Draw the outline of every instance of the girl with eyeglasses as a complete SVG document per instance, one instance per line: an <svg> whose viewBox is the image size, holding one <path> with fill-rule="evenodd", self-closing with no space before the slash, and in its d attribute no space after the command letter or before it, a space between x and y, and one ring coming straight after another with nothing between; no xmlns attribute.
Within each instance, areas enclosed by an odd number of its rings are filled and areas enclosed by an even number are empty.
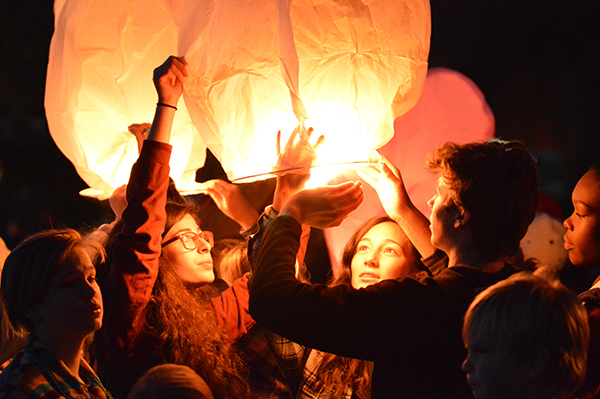
<svg viewBox="0 0 600 399"><path fill-rule="evenodd" d="M187 72L187 62L182 58L170 57L166 62L154 71L154 82L159 98L154 119L137 161L132 170L126 193L127 205L107 250L112 261L103 283L103 292L106 308L103 328L95 336L95 348L99 371L116 398L125 398L131 387L144 372L158 364L173 363L189 366L205 380L216 398L250 398L251 394L247 380L247 372L241 357L231 344L255 324L248 314L247 307L248 298L247 279L238 281L216 298L210 298L207 285L214 280L210 250L213 244L211 234L200 229L194 205L167 201L167 192L169 185L170 131Z"/></svg>

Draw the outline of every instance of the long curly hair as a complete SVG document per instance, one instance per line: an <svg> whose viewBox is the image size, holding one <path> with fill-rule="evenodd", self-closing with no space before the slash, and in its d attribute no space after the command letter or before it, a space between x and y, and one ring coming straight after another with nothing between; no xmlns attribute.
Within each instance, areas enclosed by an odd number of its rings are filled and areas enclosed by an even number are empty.
<svg viewBox="0 0 600 399"><path fill-rule="evenodd" d="M317 371L323 383L325 391L322 393L332 398L341 399L347 386L351 389L354 396L360 399L369 399L371 390L371 376L373 368L373 363L369 361L344 357L328 353L323 353L323 359ZM397 223L387 216L380 216L368 220L359 227L350 238L344 248L341 259L341 268L339 274L328 284L332 286L351 283L352 276L351 271L351 263L356 253L359 242L370 229L379 224L387 222ZM427 271L427 269L420 260L420 255L416 249L406 237L407 255L415 265L414 272Z"/></svg>
<svg viewBox="0 0 600 399"><path fill-rule="evenodd" d="M146 335L157 343L157 359L162 363L173 363L186 365L196 371L207 383L216 398L250 398L250 392L246 378L247 372L241 358L217 323L216 316L210 304L210 296L211 290L210 286L194 287L187 286L176 273L174 267L162 255L159 261L159 272L146 313ZM167 216L163 238L170 229L187 214L192 215L199 225L197 203L184 204L177 202L168 202L166 206Z"/></svg>
<svg viewBox="0 0 600 399"><path fill-rule="evenodd" d="M214 292L211 286L192 287L187 285L177 274L174 266L162 256L159 259L159 272L145 314L145 326L137 346L143 347L151 363L148 368L158 364L171 363L185 365L192 369L206 381L216 399L235 398L250 398L251 394L247 380L247 369L240 356L218 324L209 299ZM168 201L166 206L167 216L163 237L174 225L189 213L200 224L197 215L197 204ZM122 221L115 225L107 242L109 248L115 237L122 228Z"/></svg>

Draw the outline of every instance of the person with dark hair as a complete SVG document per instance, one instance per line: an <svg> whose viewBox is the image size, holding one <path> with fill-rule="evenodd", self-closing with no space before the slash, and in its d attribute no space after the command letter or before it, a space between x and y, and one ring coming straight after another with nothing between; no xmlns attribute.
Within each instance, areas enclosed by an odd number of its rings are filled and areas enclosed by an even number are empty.
<svg viewBox="0 0 600 399"><path fill-rule="evenodd" d="M566 229L564 237L564 245L569 254L569 258L574 267L584 270L596 279L593 284L588 290L579 293L579 298L584 304L588 312L588 321L590 328L590 343L586 379L577 393L578 397L588 399L600 397L600 276L591 273L600 266L600 164L594 164L589 169L578 181L572 193L573 213L563 222Z"/></svg>
<svg viewBox="0 0 600 399"><path fill-rule="evenodd" d="M538 198L538 173L535 161L524 145L517 141L493 140L462 145L447 143L430 156L428 162L430 170L440 173L436 194L430 201L431 244L438 249L432 257L446 256L447 268L434 277L404 278L383 281L357 290L347 283L333 287L303 284L294 278L294 257L303 224L322 228L338 224L361 200L360 194L337 186L301 191L290 198L281 209L280 216L267 228L257 256L257 262L250 288L250 311L253 317L266 328L300 344L344 356L374 361L372 388L372 398L469 398L473 396L461 366L466 354L461 335L463 315L478 292L514 273L515 269L506 261L517 254L520 241L534 217ZM401 212L394 207L394 196L400 196L401 180L393 165L384 163L379 174L374 176L379 195L389 216L393 218Z"/></svg>
<svg viewBox="0 0 600 399"><path fill-rule="evenodd" d="M351 284L354 289L366 287L384 280L405 277L415 277L430 275L429 271L420 260L420 256L405 234L395 221L385 215L366 220L350 237L342 253L339 272L329 285ZM274 336L273 342L281 359L282 366L287 369L289 378L300 381L296 398L370 398L372 362L344 357L301 346L279 336Z"/></svg>
<svg viewBox="0 0 600 399"><path fill-rule="evenodd" d="M463 365L476 399L569 399L583 381L586 373L586 363L589 331L585 309L575 295L558 281L523 272L491 286L478 295L470 306L464 318L463 338L469 354Z"/></svg>
<svg viewBox="0 0 600 399"><path fill-rule="evenodd" d="M16 333L29 332L29 337L23 349L0 375L0 398L64 398L79 397L107 399L112 398L82 355L87 338L102 326L103 304L100 288L96 281L96 272L92 260L104 254L102 247L95 242L85 240L73 229L45 231L31 236L17 246L7 258L3 269L0 290L5 313Z"/></svg>
<svg viewBox="0 0 600 399"><path fill-rule="evenodd" d="M154 82L158 95L158 102L154 119L132 172L126 191L126 204L119 223L112 229L117 233L108 249L111 261L103 286L106 307L104 327L95 336L95 349L99 365L99 373L116 397L125 398L135 381L146 371L157 364L176 363L189 366L205 380L216 398L250 397L245 368L227 333L220 324L216 312L237 309L235 293L240 287L232 287L231 292L212 301L202 287L214 279L210 254L211 234L200 229L195 218L196 208L184 202L166 202L169 183L170 131L187 72L187 63L183 58L169 57L154 73ZM233 329L243 330L254 322L248 315L247 319L232 320Z"/></svg>
<svg viewBox="0 0 600 399"><path fill-rule="evenodd" d="M187 64L183 58L171 57L155 71L154 81L159 97L155 118L143 142L139 158L132 170L126 193L126 207L108 242L110 263L103 287L107 308L105 326L97 335L96 349L101 375L116 397L124 398L134 383L146 371L157 364L172 363L188 366L206 381L216 399L256 397L289 398L291 393L266 342L266 334L251 317L248 310L248 275L243 276L222 292L216 291L211 285L215 278L211 253L214 244L212 232L201 230L196 203L183 200L172 201L169 193L168 165L171 147L168 143L171 126L187 72ZM225 192L222 185L204 184L210 196L225 201L220 207L226 214L243 218L242 226L255 222L258 214L234 207L236 187ZM282 185L277 185L273 208L287 195L297 189L290 186L282 194ZM297 144L301 149L310 136L310 128ZM288 143L295 141L296 133ZM290 150L298 147L290 144Z"/></svg>

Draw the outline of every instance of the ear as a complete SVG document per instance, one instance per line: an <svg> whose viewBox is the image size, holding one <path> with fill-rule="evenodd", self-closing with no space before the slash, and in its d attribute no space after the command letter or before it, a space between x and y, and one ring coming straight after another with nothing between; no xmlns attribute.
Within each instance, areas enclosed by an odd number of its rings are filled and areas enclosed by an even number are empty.
<svg viewBox="0 0 600 399"><path fill-rule="evenodd" d="M470 214L468 211L464 210L460 211L457 208L457 215L455 219L454 226L457 229L467 226L470 220Z"/></svg>
<svg viewBox="0 0 600 399"><path fill-rule="evenodd" d="M426 271L422 270L418 272L413 276L414 279L418 279L423 277L427 277L428 275L428 273Z"/></svg>

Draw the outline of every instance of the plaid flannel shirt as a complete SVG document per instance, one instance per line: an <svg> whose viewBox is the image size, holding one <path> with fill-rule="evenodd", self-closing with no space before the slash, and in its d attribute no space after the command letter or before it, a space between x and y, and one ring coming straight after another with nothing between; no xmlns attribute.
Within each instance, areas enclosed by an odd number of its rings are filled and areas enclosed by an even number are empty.
<svg viewBox="0 0 600 399"><path fill-rule="evenodd" d="M82 357L78 376L86 383L83 384L74 376L62 361L36 337L30 336L22 352L18 354L0 376L0 398L31 398L50 399L59 398L112 399L111 395L104 387L88 363Z"/></svg>
<svg viewBox="0 0 600 399"><path fill-rule="evenodd" d="M290 383L291 387L294 381L298 388L297 390L296 399L325 399L331 396L323 394L325 387L323 382L317 372L324 358L324 353L318 350L307 348L289 340L276 334L271 334L270 341L281 368ZM345 386L341 398L344 399L350 399L354 396L351 387Z"/></svg>

